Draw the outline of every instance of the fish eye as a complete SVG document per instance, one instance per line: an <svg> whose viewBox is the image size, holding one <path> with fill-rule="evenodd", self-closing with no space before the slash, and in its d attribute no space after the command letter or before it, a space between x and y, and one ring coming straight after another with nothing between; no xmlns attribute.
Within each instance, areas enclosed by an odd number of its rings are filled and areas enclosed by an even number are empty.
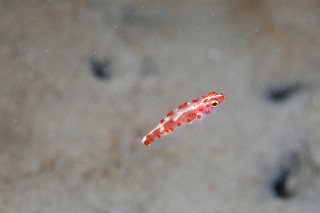
<svg viewBox="0 0 320 213"><path fill-rule="evenodd" d="M213 107L215 107L219 104L218 103L217 101L213 101L212 104Z"/></svg>

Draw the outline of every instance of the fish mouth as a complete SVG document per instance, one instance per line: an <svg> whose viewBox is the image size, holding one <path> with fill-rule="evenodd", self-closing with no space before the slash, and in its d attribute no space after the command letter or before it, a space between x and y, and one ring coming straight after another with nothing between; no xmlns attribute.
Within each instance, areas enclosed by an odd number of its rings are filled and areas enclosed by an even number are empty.
<svg viewBox="0 0 320 213"><path fill-rule="evenodd" d="M218 94L217 94L216 98L218 99L220 103L223 103L226 99L224 94L220 93Z"/></svg>

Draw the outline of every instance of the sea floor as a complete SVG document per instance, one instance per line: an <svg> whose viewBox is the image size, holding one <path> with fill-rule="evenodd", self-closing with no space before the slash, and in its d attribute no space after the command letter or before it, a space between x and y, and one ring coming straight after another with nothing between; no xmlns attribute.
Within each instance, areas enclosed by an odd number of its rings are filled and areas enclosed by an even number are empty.
<svg viewBox="0 0 320 213"><path fill-rule="evenodd" d="M17 0L0 2L0 212L7 213L77 212L109 213L190 212L209 213L250 212L315 213L320 211L320 47L320 1L260 0L191 0L159 1L135 0L27 1ZM146 147L137 141L157 125L166 113L185 101L207 94L212 91L225 93L226 101L214 114L193 125L186 126Z"/></svg>

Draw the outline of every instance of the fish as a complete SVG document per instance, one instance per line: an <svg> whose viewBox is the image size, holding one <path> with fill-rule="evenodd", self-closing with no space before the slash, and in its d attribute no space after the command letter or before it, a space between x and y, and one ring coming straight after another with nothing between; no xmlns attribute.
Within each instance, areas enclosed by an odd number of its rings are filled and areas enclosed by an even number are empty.
<svg viewBox="0 0 320 213"><path fill-rule="evenodd" d="M161 119L159 124L147 134L141 138L141 142L146 146L151 146L149 145L162 137L172 133L178 128L185 125L193 123L194 121L203 119L207 115L211 114L226 100L224 94L221 93L211 92L206 95L199 98L196 98L189 102L185 102L180 105L174 110L167 113L165 118Z"/></svg>

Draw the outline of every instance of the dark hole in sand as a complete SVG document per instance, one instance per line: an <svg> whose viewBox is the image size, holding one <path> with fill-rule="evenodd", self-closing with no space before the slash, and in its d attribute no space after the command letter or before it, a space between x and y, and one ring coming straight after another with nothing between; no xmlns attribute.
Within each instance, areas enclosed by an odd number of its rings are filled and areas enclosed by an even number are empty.
<svg viewBox="0 0 320 213"><path fill-rule="evenodd" d="M292 193L289 191L288 186L288 180L290 177L290 173L292 173L288 170L286 169L278 172L280 173L277 175L272 183L271 187L273 192L276 197L283 198L285 199L291 197Z"/></svg>
<svg viewBox="0 0 320 213"><path fill-rule="evenodd" d="M299 173L301 165L299 153L294 152L287 155L286 154L283 158L279 163L280 164L275 176L273 180L272 179L271 189L275 196L283 199L287 199L293 196L293 195L296 190L296 184L292 184L294 179L297 178L297 174Z"/></svg>
<svg viewBox="0 0 320 213"><path fill-rule="evenodd" d="M93 76L97 78L97 79L106 80L111 78L110 65L110 60L107 59L101 60L93 58L90 61L91 65L91 69Z"/></svg>
<svg viewBox="0 0 320 213"><path fill-rule="evenodd" d="M295 94L302 88L300 84L297 83L286 86L280 87L274 87L267 90L267 98L269 101L276 102L282 102L287 100L293 96Z"/></svg>

